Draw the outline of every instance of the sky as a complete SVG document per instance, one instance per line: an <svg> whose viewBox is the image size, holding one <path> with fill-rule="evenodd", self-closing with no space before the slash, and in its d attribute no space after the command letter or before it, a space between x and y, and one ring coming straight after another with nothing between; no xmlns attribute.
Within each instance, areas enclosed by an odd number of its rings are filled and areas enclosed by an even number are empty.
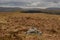
<svg viewBox="0 0 60 40"><path fill-rule="evenodd" d="M55 7L60 7L60 0L0 0L0 7L38 7L42 8Z"/></svg>

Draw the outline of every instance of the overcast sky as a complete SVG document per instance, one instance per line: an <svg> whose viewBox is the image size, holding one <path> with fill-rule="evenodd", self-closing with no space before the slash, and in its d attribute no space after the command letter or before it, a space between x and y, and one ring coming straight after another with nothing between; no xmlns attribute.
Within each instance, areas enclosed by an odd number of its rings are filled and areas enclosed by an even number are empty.
<svg viewBox="0 0 60 40"><path fill-rule="evenodd" d="M0 6L9 6L7 7L11 6L24 7L39 7L43 8L52 7L60 7L60 0L0 0Z"/></svg>

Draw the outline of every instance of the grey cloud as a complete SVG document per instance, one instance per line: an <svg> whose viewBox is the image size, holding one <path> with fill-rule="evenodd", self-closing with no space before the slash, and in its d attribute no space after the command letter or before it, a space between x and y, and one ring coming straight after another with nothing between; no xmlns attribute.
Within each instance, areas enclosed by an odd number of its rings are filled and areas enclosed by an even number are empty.
<svg viewBox="0 0 60 40"><path fill-rule="evenodd" d="M46 2L59 2L60 0L43 0Z"/></svg>
<svg viewBox="0 0 60 40"><path fill-rule="evenodd" d="M0 0L0 2L13 2L11 1L16 2L22 2L20 1L25 2L38 2L36 1L44 2L42 1L47 2L60 2L60 0Z"/></svg>
<svg viewBox="0 0 60 40"><path fill-rule="evenodd" d="M60 0L0 0L0 6L6 6L4 5L9 6L18 6L21 7L19 6L31 7L60 7Z"/></svg>

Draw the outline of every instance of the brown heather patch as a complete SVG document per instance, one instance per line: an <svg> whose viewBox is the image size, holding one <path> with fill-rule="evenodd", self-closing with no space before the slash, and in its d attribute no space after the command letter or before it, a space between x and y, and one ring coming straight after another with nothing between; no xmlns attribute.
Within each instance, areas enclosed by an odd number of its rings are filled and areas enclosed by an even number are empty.
<svg viewBox="0 0 60 40"><path fill-rule="evenodd" d="M39 14L35 14L37 13L32 14L28 14L16 12L0 12L0 40L60 40L60 16L58 15L42 14L43 13ZM36 35L38 34L34 35L28 35L24 33L31 27L34 26L43 33L41 34L43 35Z"/></svg>

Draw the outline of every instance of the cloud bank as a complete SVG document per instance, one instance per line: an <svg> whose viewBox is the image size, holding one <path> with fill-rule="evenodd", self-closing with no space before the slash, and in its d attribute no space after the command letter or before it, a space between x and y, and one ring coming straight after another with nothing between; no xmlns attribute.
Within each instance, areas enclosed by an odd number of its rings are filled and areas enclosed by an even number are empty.
<svg viewBox="0 0 60 40"><path fill-rule="evenodd" d="M6 7L11 6L24 7L39 7L43 8L52 7L60 7L60 0L0 0L0 6L8 6Z"/></svg>

